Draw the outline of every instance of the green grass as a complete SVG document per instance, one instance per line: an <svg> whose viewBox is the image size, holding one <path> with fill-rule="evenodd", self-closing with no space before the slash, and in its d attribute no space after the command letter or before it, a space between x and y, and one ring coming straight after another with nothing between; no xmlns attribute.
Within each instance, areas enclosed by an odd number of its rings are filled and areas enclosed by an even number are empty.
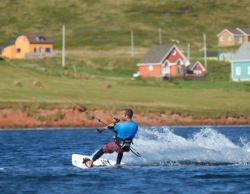
<svg viewBox="0 0 250 194"><path fill-rule="evenodd" d="M131 80L131 75L127 74L126 71L120 74L113 70L109 73L105 72L99 75L83 72L84 68L79 67L76 74L71 66L66 70L59 66L59 59L54 58L52 59L46 59L46 64L42 59L24 61L20 60L12 61L12 65L3 61L0 62L0 66L2 74L0 88L1 98L0 107L18 107L23 109L34 110L38 108L71 107L83 106L93 110L97 108L111 109L116 110L127 106L131 107L137 111L149 113L159 111L171 114L178 113L183 115L206 116L216 117L220 115L233 116L241 115L250 116L250 104L248 103L250 95L250 83L239 83L224 81L188 81L176 80L171 83L167 81L152 79L139 79ZM42 81L42 87L35 87L32 83L36 80ZM22 87L17 87L13 85L14 81L18 81L22 83ZM73 64L80 65L72 59L69 61ZM102 60L98 61L93 60L96 64L104 62ZM104 87L106 84L110 84L111 88ZM52 61L56 67L51 68ZM22 71L16 67L21 67Z"/></svg>
<svg viewBox="0 0 250 194"><path fill-rule="evenodd" d="M193 0L189 1L183 0L159 0L155 1L147 0L141 1L127 0L123 2L110 0L103 1L81 0L70 1L66 0L52 0L37 1L33 4L33 0L5 0L0 2L0 31L1 33L0 46L13 42L16 36L23 33L26 34L48 34L53 37L56 49L61 49L61 32L62 24L66 23L66 42L67 48L76 49L86 48L91 49L119 49L125 46L130 46L130 33L133 29L134 35L135 47L140 48L148 48L154 44L159 44L158 29L162 28L162 40L163 44L171 44L170 38L180 40L179 47L185 50L190 42L192 51L196 51L203 46L203 33L206 33L207 41L207 47L218 50L217 43L217 34L225 28L231 28L235 27L246 28L249 26L249 19L246 10L249 4L248 0L222 0L218 1L212 0L205 0L199 1ZM230 48L225 49L230 51Z"/></svg>

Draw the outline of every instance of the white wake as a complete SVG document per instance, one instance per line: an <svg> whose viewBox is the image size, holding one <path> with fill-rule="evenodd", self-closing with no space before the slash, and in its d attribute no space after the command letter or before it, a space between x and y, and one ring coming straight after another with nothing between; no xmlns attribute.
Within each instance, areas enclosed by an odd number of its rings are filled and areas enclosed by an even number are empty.
<svg viewBox="0 0 250 194"><path fill-rule="evenodd" d="M221 165L250 165L250 142L244 139L238 138L242 145L235 145L229 138L210 127L202 128L190 138L185 138L175 134L173 128L172 130L168 127L142 127L140 128L132 146L135 149L143 156L141 157L135 156L132 152L124 154L123 162L127 163L147 165ZM112 154L111 158L116 159L116 154Z"/></svg>

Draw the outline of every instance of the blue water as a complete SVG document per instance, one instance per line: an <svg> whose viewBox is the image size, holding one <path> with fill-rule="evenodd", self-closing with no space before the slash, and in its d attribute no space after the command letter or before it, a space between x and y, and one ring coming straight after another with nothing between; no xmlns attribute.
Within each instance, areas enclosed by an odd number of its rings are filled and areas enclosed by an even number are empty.
<svg viewBox="0 0 250 194"><path fill-rule="evenodd" d="M175 194L182 193L198 194L217 193L238 193L250 193L250 127L242 127L141 127L134 141L133 147L143 156L139 158L132 153L124 154L123 162L127 164L121 166L80 169L71 165L71 154L75 153L80 154L92 155L104 144L112 140L112 131L105 131L99 134L94 129L70 129L18 130L0 130L0 194L6 194L40 194L49 193L53 194L94 193L171 193ZM116 159L116 153L102 156L110 159Z"/></svg>

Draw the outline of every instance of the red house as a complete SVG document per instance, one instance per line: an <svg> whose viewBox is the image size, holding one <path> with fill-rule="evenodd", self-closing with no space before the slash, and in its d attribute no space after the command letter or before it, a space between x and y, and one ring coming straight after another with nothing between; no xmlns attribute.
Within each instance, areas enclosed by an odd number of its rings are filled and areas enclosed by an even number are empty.
<svg viewBox="0 0 250 194"><path fill-rule="evenodd" d="M205 72L205 68L203 66L199 61L194 61L196 62L192 62L187 68L187 74L201 75L204 76Z"/></svg>
<svg viewBox="0 0 250 194"><path fill-rule="evenodd" d="M175 45L158 45L156 46L152 46L150 49L140 61L137 65L139 68L139 72L141 77L177 77L184 76L188 73L190 74L195 73L191 71L195 69L193 68L187 69L190 64L190 63L187 58L183 55L179 48ZM204 67L202 66L202 70L204 70Z"/></svg>

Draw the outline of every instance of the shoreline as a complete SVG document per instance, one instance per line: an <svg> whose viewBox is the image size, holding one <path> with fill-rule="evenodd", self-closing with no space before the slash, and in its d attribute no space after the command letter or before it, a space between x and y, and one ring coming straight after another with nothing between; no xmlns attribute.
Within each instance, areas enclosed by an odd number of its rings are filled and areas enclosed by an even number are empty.
<svg viewBox="0 0 250 194"><path fill-rule="evenodd" d="M0 131L15 130L26 130L24 131L35 130L39 131L42 130L97 130L97 126L96 128L94 127L61 127L57 128L51 127L47 127L43 128L0 128ZM178 128L188 128L192 127L196 128L201 127L215 127L219 128L222 127L222 128L226 127L230 128L235 127L250 127L250 124L246 125L176 125L166 126L168 125L162 126L158 126L161 127L166 127L173 128L171 127ZM145 126L148 127L158 127L156 126ZM139 127L141 127L140 124Z"/></svg>
<svg viewBox="0 0 250 194"><path fill-rule="evenodd" d="M70 108L50 109L51 110L43 109L39 109L35 111L37 112L32 114L29 112L18 109L5 108L0 110L0 128L3 129L45 129L58 129L62 128L75 129L84 129L82 128L90 129L94 129L100 127L104 127L104 124L86 114L79 111L73 108L69 109ZM245 126L250 125L250 119L243 117L237 117L237 118L222 116L214 118L208 117L199 118L191 116L186 116L184 117L178 114L164 114L157 112L146 115L143 113L135 113L132 119L136 122L141 126L165 126L169 127L174 126L183 126L221 126L238 126L240 125ZM94 110L90 111L96 118L100 118L106 125L114 121L110 114L116 117L119 117L119 112L108 112L105 110Z"/></svg>

